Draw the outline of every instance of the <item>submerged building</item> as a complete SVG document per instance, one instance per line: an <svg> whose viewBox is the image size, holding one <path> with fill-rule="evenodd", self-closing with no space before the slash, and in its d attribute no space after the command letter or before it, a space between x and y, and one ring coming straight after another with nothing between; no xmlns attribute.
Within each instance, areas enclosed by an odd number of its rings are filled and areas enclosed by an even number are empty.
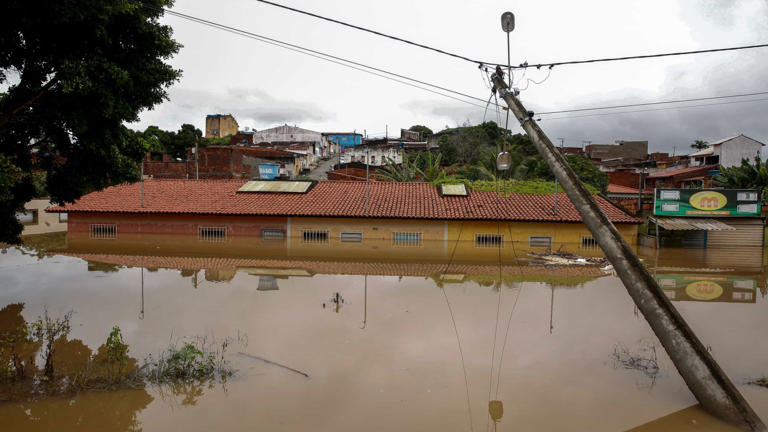
<svg viewBox="0 0 768 432"><path fill-rule="evenodd" d="M113 239L127 235L143 234L194 235L201 241L226 241L230 238L248 236L265 240L286 239L288 248L305 243L341 244L346 243L361 243L371 240L391 242L394 247L419 247L428 241L446 242L459 239L474 242L478 248L506 247L510 241L521 242L535 248L550 249L556 244L570 243L596 248L596 242L565 194L559 194L556 213L554 194L546 195L468 191L462 187L438 187L425 183L325 181L313 182L252 181L233 179L229 180L149 180L139 183L118 185L86 195L75 203L51 208L49 212L68 213L68 232L86 234L93 238ZM635 244L639 220L598 195L596 201L627 242Z"/></svg>

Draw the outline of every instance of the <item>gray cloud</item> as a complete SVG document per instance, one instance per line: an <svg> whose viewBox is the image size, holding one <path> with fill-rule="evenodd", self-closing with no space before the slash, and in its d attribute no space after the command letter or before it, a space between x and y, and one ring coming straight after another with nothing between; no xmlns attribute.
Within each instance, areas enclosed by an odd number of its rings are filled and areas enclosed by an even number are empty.
<svg viewBox="0 0 768 432"><path fill-rule="evenodd" d="M149 122L170 130L175 130L183 123L192 123L202 128L206 114L219 113L233 114L242 128L246 126L258 129L263 129L285 123L296 124L307 121L323 121L332 118L330 114L312 102L301 102L279 99L260 89L252 88L227 88L220 92L174 87L169 92L170 102L163 104L155 110L143 115L144 123Z"/></svg>

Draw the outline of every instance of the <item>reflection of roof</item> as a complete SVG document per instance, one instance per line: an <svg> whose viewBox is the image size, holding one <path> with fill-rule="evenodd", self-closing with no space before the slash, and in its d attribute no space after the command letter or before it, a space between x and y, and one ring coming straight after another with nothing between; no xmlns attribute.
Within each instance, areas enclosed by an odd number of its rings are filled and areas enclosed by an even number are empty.
<svg viewBox="0 0 768 432"><path fill-rule="evenodd" d="M436 187L427 183L369 182L369 207L366 211L366 184L358 181L321 181L306 194L262 193L238 194L237 190L245 184L246 180L162 180L152 179L139 183L118 185L86 195L74 203L48 209L53 212L70 212L227 215L272 216L359 217L410 219L531 221L582 222L578 212L563 193L559 196L557 217L553 213L554 195L517 194L501 195L494 192L473 192L467 197L440 197ZM612 205L604 197L594 196L596 202L613 223L639 223L640 221ZM143 187L143 208L139 198Z"/></svg>
<svg viewBox="0 0 768 432"><path fill-rule="evenodd" d="M286 275L285 269L302 269L302 276L310 276L316 274L336 274L398 276L410 276L423 277L433 275L440 275L447 269L444 263L330 261L306 259L241 258L215 257L146 256L132 255L93 253L73 253L62 251L56 253L91 261L120 266L188 270L233 270L238 269L261 276L269 275L269 268L275 269L272 275ZM601 277L605 275L598 266L545 266L503 265L501 271L503 275L561 277ZM499 275L499 265L465 264L455 263L450 266L450 275ZM260 271L253 272L254 268Z"/></svg>
<svg viewBox="0 0 768 432"><path fill-rule="evenodd" d="M647 179L665 178L679 175L689 173L693 173L699 171L707 171L714 170L718 168L718 164L709 165L692 167L658 173L648 176Z"/></svg>
<svg viewBox="0 0 768 432"><path fill-rule="evenodd" d="M650 218L656 221L659 225L661 227L668 230L687 230L710 231L716 231L735 230L735 228L727 224L716 219L701 219L661 217L657 218Z"/></svg>
<svg viewBox="0 0 768 432"><path fill-rule="evenodd" d="M613 184L609 184L607 188L607 193L628 194L633 194L637 195L639 191L637 189L621 185Z"/></svg>

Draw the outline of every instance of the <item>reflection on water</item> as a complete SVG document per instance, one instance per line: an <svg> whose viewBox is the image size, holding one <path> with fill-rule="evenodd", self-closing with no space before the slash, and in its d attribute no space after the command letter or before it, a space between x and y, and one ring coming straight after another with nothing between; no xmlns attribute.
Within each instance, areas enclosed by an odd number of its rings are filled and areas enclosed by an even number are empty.
<svg viewBox="0 0 768 432"><path fill-rule="evenodd" d="M0 411L4 430L16 431L140 431L144 429L138 418L140 412L153 402L154 398L145 389L121 390L99 392L89 392L80 394L75 397L51 397L27 402L0 405Z"/></svg>
<svg viewBox="0 0 768 432"><path fill-rule="evenodd" d="M309 244L231 238L224 243L203 243L181 236L137 236L105 241L69 235L65 242L48 249L28 247L24 254L12 247L0 260L0 305L25 302L24 318L28 320L45 305L56 313L75 310L72 334L87 348L101 345L105 329L118 324L137 358L167 346L169 335L231 335L241 331L249 335L248 349L231 359L238 372L225 386L178 385L131 392L85 392L69 398L45 398L33 402L0 404L0 418L11 419L12 430L289 430L611 430L676 430L694 421L713 430L730 430L694 406L694 400L617 278L594 266L543 266L528 258L528 245L508 244L502 249L477 247L472 243L425 242L413 248L394 247L388 242ZM765 268L761 249L757 260L753 253L639 249L639 254L682 314L761 416L768 417L768 390L744 384L745 380L768 374L768 346L761 342L768 323ZM554 246L577 254L597 256L599 251L572 245Z"/></svg>

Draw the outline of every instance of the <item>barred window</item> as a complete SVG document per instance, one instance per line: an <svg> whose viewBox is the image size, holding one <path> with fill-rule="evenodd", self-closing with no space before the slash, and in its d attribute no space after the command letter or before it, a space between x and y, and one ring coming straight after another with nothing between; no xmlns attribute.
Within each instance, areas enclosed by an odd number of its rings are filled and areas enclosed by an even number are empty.
<svg viewBox="0 0 768 432"><path fill-rule="evenodd" d="M363 236L362 232L341 232L340 235L340 241L343 242L351 242L358 243L362 242L363 238Z"/></svg>
<svg viewBox="0 0 768 432"><path fill-rule="evenodd" d="M581 247L584 248L590 249L599 248L597 241L591 236L582 236L581 239Z"/></svg>
<svg viewBox="0 0 768 432"><path fill-rule="evenodd" d="M329 234L327 230L302 230L302 239L304 243L328 243L329 238Z"/></svg>
<svg viewBox="0 0 768 432"><path fill-rule="evenodd" d="M199 227L198 234L198 241L215 242L225 242L227 239L227 231L226 227Z"/></svg>
<svg viewBox="0 0 768 432"><path fill-rule="evenodd" d="M92 239L117 239L117 224L90 224L89 237Z"/></svg>
<svg viewBox="0 0 768 432"><path fill-rule="evenodd" d="M418 232L394 232L392 236L394 246L422 246L422 233Z"/></svg>
<svg viewBox="0 0 768 432"><path fill-rule="evenodd" d="M498 248L503 246L503 235L499 234L475 234L475 247Z"/></svg>
<svg viewBox="0 0 768 432"><path fill-rule="evenodd" d="M532 247L551 248L552 244L552 236L529 236L529 246Z"/></svg>
<svg viewBox="0 0 768 432"><path fill-rule="evenodd" d="M261 235L262 239L267 240L281 240L285 238L285 231L282 229L261 229Z"/></svg>

